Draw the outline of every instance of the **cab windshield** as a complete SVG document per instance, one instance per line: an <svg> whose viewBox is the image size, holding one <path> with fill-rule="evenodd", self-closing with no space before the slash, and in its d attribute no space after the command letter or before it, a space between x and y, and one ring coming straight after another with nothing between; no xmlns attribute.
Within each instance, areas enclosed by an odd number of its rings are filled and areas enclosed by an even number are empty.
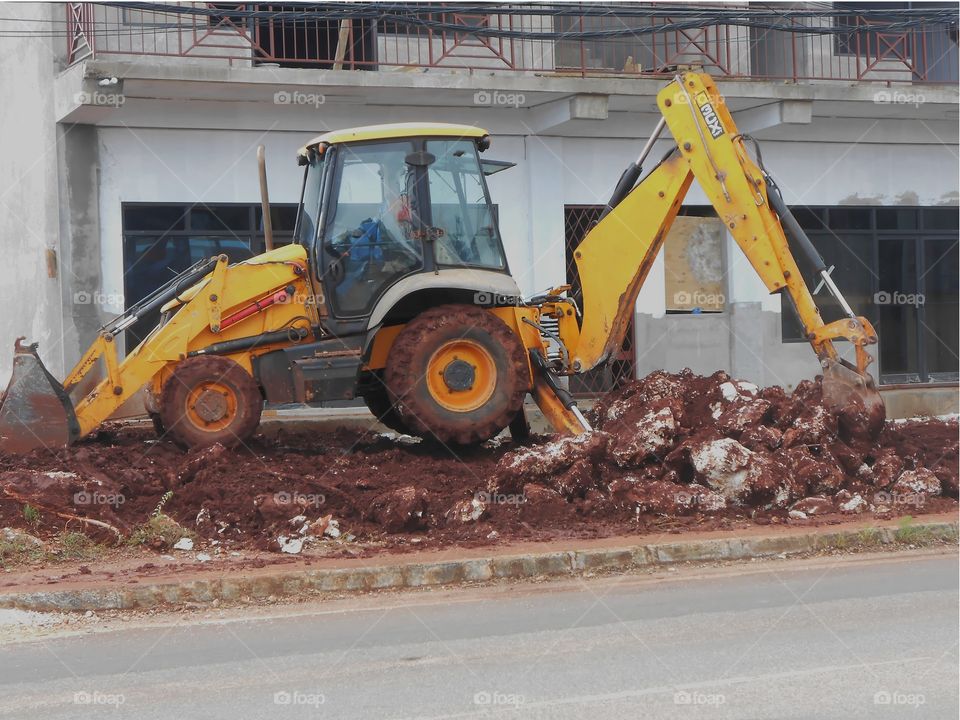
<svg viewBox="0 0 960 720"><path fill-rule="evenodd" d="M474 141L461 139L427 141L427 152L435 158L429 165L428 174L435 258L438 265L479 267L498 270L505 269L506 263L496 223Z"/></svg>

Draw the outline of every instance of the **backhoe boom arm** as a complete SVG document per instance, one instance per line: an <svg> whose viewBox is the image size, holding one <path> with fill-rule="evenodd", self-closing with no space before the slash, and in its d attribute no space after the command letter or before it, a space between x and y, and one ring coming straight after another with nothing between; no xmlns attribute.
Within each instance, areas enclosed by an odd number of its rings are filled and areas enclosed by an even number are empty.
<svg viewBox="0 0 960 720"><path fill-rule="evenodd" d="M624 178L639 176L639 161L627 169L600 222L588 233L574 253L583 293L583 319L578 342L570 349L572 372L584 372L607 360L622 343L640 290L678 212L693 179L697 180L718 215L770 292L787 294L824 371L826 397L828 380L838 398L838 409L860 398L873 425L883 422L883 407L866 367L873 360L865 348L878 340L869 320L855 315L824 270L822 260L785 205L774 182L748 155L745 143L712 80L706 74L689 72L677 77L658 94L657 103L667 127L676 141L676 148L632 189L625 187ZM793 256L788 239L809 257L849 317L825 324ZM856 365L841 360L833 341L848 340L856 350Z"/></svg>

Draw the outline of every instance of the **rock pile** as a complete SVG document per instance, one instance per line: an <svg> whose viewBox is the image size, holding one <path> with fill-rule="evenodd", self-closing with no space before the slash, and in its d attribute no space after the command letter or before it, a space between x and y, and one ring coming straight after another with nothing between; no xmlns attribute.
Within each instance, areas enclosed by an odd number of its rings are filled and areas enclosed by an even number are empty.
<svg viewBox="0 0 960 720"><path fill-rule="evenodd" d="M847 421L842 424L823 404L820 381L802 381L790 396L780 387L761 388L719 372L705 378L687 370L677 374L658 371L607 396L593 408L594 432L578 438L566 438L508 453L501 460L488 488L491 492L518 493L541 502L590 502L594 507L611 505L644 513L668 515L716 513L732 507L781 510L797 519L830 513L892 512L892 505L923 504L929 496L957 495L957 424L931 421L927 431L948 436L926 446L911 441L896 423L889 423L878 441L870 440L865 429Z"/></svg>

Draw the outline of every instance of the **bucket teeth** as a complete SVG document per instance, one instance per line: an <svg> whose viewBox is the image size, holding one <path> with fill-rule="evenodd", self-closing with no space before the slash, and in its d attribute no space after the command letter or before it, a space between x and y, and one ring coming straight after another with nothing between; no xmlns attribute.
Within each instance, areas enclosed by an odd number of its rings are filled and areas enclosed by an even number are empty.
<svg viewBox="0 0 960 720"><path fill-rule="evenodd" d="M53 449L69 445L79 436L79 428L72 404L62 385L45 368L36 351L36 345L22 345L23 338L17 338L15 345L12 376L0 403L0 451L5 453L22 454L41 447Z"/></svg>

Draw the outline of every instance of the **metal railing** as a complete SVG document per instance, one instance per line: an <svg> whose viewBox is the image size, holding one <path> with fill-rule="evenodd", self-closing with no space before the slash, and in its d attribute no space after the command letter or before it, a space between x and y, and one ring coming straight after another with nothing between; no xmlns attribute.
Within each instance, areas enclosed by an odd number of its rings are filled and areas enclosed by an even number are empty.
<svg viewBox="0 0 960 720"><path fill-rule="evenodd" d="M291 18L275 11L306 7L240 3L181 3L178 11L67 2L68 64L93 57L120 56L169 58L250 66L269 64L361 71L443 71L467 73L522 73L543 75L643 77L669 75L679 66L701 67L719 77L806 81L837 80L855 81L957 83L956 25L932 22L893 32L875 29L877 20L859 16L786 18L787 30L721 24L678 28L673 15L622 15L525 13L521 4L510 14L477 14L477 4L460 13L456 3L442 4L444 12L432 12L429 23L408 24L394 15L387 19L360 12L354 19L340 15ZM809 28L822 25L840 26L834 34L816 34ZM249 11L272 11L250 16Z"/></svg>

